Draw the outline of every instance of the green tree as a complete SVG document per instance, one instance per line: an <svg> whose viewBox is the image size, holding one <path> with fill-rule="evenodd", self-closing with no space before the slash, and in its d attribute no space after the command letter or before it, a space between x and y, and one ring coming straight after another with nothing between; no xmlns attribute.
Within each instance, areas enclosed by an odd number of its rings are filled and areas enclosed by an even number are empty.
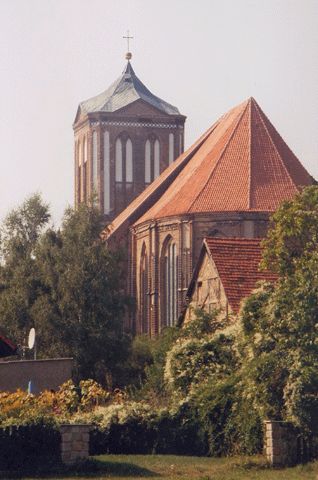
<svg viewBox="0 0 318 480"><path fill-rule="evenodd" d="M111 251L99 238L103 218L97 208L82 205L77 210L67 209L60 229L47 228L50 217L47 205L43 203L39 195L34 195L25 201L22 206L8 215L1 230L0 305L1 326L16 342L23 343L30 327L36 327L38 352L39 357L70 356L74 357L78 378L94 378L104 383L119 382L121 361L127 356L129 338L123 333L123 317L127 302L122 289L122 255L115 251Z"/></svg>
<svg viewBox="0 0 318 480"><path fill-rule="evenodd" d="M33 308L38 298L43 293L43 286L39 280L35 251L38 242L50 219L49 206L43 202L39 194L35 194L28 198L20 207L13 210L5 219L0 231L0 313L1 325L12 337L18 343L23 344L28 330L34 323Z"/></svg>
<svg viewBox="0 0 318 480"><path fill-rule="evenodd" d="M318 186L311 186L306 188L292 200L284 202L280 208L276 211L272 217L272 227L269 231L264 244L263 266L282 275L287 275L292 274L297 267L298 260L302 261L302 257L307 254L309 255L317 249L318 237Z"/></svg>
<svg viewBox="0 0 318 480"><path fill-rule="evenodd" d="M246 394L253 397L263 417L290 420L295 424L311 430L318 430L318 343L317 339L318 327L318 259L317 244L318 222L318 187L309 187L291 201L285 203L273 216L273 224L265 244L264 265L279 273L280 277L275 286L265 285L248 299L241 313L243 332L241 347L246 388Z"/></svg>
<svg viewBox="0 0 318 480"><path fill-rule="evenodd" d="M61 229L57 232L48 230L39 243L36 254L39 262L41 280L48 288L48 300L38 307L48 309L45 314L49 319L50 324L54 326L55 343L47 346L47 351L53 353L59 344L58 354L74 356L79 377L84 378L92 377L102 382L111 383L113 374L118 377L120 365L126 356L129 339L123 330L123 319L126 301L123 291L122 254L117 251L111 251L99 238L102 222L102 216L96 208L82 205L76 210L68 209L65 214Z"/></svg>

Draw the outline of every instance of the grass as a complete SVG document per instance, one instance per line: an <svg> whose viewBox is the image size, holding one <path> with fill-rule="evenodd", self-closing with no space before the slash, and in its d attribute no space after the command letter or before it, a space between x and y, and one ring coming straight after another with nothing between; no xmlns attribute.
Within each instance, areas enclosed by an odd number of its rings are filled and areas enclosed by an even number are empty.
<svg viewBox="0 0 318 480"><path fill-rule="evenodd" d="M92 460L76 467L60 470L59 473L45 475L41 474L30 476L8 476L0 477L4 479L14 478L36 480L34 479L83 480L89 478L94 478L100 480L135 480L139 479L148 480L274 480L318 480L318 462L314 462L304 465L282 469L270 469L263 456L220 458L214 458L150 455L146 456L138 455L106 455L96 457Z"/></svg>

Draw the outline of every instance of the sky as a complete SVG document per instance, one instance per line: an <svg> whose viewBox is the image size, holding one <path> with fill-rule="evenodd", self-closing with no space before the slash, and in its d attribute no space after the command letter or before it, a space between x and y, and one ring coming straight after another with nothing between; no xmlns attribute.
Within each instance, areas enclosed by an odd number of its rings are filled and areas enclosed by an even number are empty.
<svg viewBox="0 0 318 480"><path fill-rule="evenodd" d="M121 73L125 66L126 41L122 38L128 29L133 37L130 47L134 72L154 94L174 105L187 117L185 139L187 148L221 115L252 95L290 147L313 176L318 177L318 0L45 0L0 0L0 143L1 147L0 206L0 219L34 192L42 193L44 200L50 204L54 222L59 225L65 207L73 204L74 179L72 123L79 103L105 90Z"/></svg>

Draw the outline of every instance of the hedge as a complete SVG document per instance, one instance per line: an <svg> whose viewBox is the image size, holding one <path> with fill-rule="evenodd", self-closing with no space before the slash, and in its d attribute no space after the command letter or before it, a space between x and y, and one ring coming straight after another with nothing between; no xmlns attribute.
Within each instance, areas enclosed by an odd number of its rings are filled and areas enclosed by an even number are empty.
<svg viewBox="0 0 318 480"><path fill-rule="evenodd" d="M50 465L60 461L60 448L61 436L58 430L52 426L41 424L36 425L20 426L13 426L0 429L0 471L26 471L30 469L34 470L37 465Z"/></svg>

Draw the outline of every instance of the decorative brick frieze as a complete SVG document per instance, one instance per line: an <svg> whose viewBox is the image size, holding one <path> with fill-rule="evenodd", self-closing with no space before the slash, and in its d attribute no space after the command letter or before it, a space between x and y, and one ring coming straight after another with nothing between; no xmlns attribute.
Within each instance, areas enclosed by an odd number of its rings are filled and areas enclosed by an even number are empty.
<svg viewBox="0 0 318 480"><path fill-rule="evenodd" d="M166 123L144 122L121 121L120 121L104 121L100 122L91 122L90 124L92 127L101 125L106 126L133 127L142 128L146 127L153 128L157 128L172 129L183 128L183 127L179 125Z"/></svg>

